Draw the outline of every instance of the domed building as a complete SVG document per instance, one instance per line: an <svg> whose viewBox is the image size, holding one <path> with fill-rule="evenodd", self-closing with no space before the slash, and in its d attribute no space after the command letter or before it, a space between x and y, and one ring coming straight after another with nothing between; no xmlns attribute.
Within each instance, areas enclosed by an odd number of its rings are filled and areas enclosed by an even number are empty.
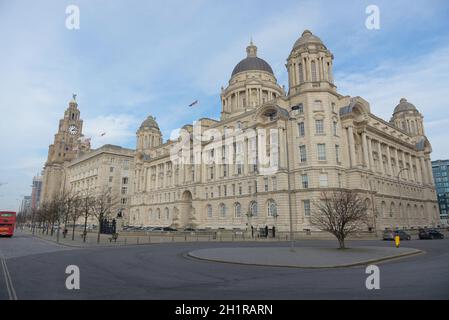
<svg viewBox="0 0 449 320"><path fill-rule="evenodd" d="M369 102L358 96L346 96L338 93L333 76L333 55L321 39L306 29L294 43L287 57L288 87L287 92L278 82L270 64L258 55L258 49L252 41L246 48L246 58L237 63L232 71L227 86L220 91L221 109L220 119L203 118L182 128L178 139L164 142L156 120L151 116L143 122L137 133L136 168L129 224L143 226L172 226L178 228L192 227L202 229L247 233L250 237L268 231L270 235L288 232L292 221L294 232L307 232L316 228L310 222L316 201L320 199L323 192L341 188L359 191L368 206L370 219L366 231L390 228L415 228L440 224L430 160L431 146L424 132L423 117L415 106L403 98L394 110L391 121L385 121L373 113Z"/></svg>

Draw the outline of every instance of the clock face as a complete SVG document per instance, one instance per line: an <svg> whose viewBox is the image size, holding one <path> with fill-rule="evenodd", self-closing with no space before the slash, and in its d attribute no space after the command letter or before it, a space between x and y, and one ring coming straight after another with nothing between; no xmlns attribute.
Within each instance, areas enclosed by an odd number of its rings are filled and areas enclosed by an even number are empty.
<svg viewBox="0 0 449 320"><path fill-rule="evenodd" d="M74 135L76 135L78 133L78 129L75 125L71 125L69 128L69 134Z"/></svg>

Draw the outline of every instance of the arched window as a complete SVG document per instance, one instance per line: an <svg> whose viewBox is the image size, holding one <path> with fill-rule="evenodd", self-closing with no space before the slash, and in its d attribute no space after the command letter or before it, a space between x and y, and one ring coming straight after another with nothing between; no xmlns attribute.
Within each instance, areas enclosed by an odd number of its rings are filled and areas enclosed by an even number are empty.
<svg viewBox="0 0 449 320"><path fill-rule="evenodd" d="M269 200L267 206L267 215L270 217L277 217L277 205L275 201L273 200Z"/></svg>
<svg viewBox="0 0 449 320"><path fill-rule="evenodd" d="M386 203L384 202L382 202L381 205L381 216L383 217L387 217L386 207Z"/></svg>
<svg viewBox="0 0 449 320"><path fill-rule="evenodd" d="M394 217L393 216L395 213L395 205L393 201L390 206L390 217Z"/></svg>
<svg viewBox="0 0 449 320"><path fill-rule="evenodd" d="M170 217L169 210L168 208L165 208L165 216L166 220L169 220Z"/></svg>
<svg viewBox="0 0 449 320"><path fill-rule="evenodd" d="M252 203L251 201L250 208L250 215L254 217L256 217L258 214L258 207L257 202L253 201Z"/></svg>
<svg viewBox="0 0 449 320"><path fill-rule="evenodd" d="M241 217L241 204L239 203L235 203L234 208L235 217Z"/></svg>
<svg viewBox="0 0 449 320"><path fill-rule="evenodd" d="M225 204L221 203L219 207L220 211L221 218L222 217L226 217L226 208Z"/></svg>
<svg viewBox="0 0 449 320"><path fill-rule="evenodd" d="M212 218L213 214L212 207L213 206L209 204L208 206L207 204L207 214L208 218Z"/></svg>
<svg viewBox="0 0 449 320"><path fill-rule="evenodd" d="M157 219L160 220L161 219L161 215L159 207L156 212L157 212Z"/></svg>
<svg viewBox="0 0 449 320"><path fill-rule="evenodd" d="M311 62L311 67L312 81L317 81L317 77L316 62L314 61Z"/></svg>

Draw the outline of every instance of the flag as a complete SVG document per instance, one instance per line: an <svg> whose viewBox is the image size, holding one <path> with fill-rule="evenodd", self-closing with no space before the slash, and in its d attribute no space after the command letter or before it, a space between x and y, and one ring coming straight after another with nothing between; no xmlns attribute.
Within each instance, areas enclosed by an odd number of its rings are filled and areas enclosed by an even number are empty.
<svg viewBox="0 0 449 320"><path fill-rule="evenodd" d="M193 107L194 105L198 104L198 102L200 101L196 100L190 104L189 107Z"/></svg>

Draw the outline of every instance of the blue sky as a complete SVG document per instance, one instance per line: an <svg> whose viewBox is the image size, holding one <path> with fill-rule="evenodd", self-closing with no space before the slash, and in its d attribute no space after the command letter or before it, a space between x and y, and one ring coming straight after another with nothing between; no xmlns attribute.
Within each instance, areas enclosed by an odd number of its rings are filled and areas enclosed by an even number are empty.
<svg viewBox="0 0 449 320"><path fill-rule="evenodd" d="M126 0L47 1L0 0L0 38L2 42L0 53L0 133L1 137L0 184L0 205L2 209L17 209L20 198L29 194L32 176L41 170L60 119L73 92L77 93L86 136L91 136L94 147L109 143L135 148L135 130L148 114L155 115L167 140L173 130L202 117L218 118L220 111L220 87L226 86L233 68L245 55L245 48L251 37L259 48L258 54L272 65L279 83L287 86L286 59L296 39L307 29L320 37L334 54L334 73L339 92L345 95L361 96L370 102L372 112L386 120L390 119L392 111L402 96L415 104L425 117L426 132L433 146L433 160L449 158L446 127L449 123L449 108L446 93L449 88L449 4L448 0L408 1L349 1L171 0L160 1ZM65 27L66 5L78 5L80 9L80 30L69 30ZM372 3L380 8L380 30L367 30L365 8ZM185 107L198 98L200 104L194 108ZM106 130L106 137L98 136Z"/></svg>

